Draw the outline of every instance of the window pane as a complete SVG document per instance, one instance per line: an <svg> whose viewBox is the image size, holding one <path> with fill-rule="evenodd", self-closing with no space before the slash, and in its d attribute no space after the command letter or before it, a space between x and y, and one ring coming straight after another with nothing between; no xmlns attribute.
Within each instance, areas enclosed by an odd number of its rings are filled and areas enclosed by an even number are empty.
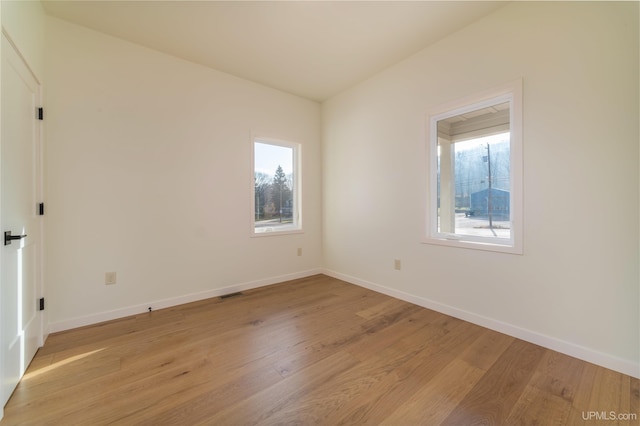
<svg viewBox="0 0 640 426"><path fill-rule="evenodd" d="M511 240L511 215L510 190L511 186L510 165L511 160L510 151L509 112L510 102L502 102L452 115L437 121L437 232L449 235Z"/></svg>
<svg viewBox="0 0 640 426"><path fill-rule="evenodd" d="M254 231L258 233L290 230L298 228L296 199L295 174L295 151L293 147L274 144L262 141L254 143Z"/></svg>
<svg viewBox="0 0 640 426"><path fill-rule="evenodd" d="M453 159L453 181L454 197L449 200L453 203L454 222L452 229L446 231L439 227L438 232L450 232L461 235L503 238L509 239L511 235L510 216L510 149L509 132L495 135L458 142L453 144L451 148Z"/></svg>
<svg viewBox="0 0 640 426"><path fill-rule="evenodd" d="M428 192L425 198L424 242L452 247L468 248L515 254L522 254L523 245L522 142L522 80L519 79L492 89L432 108L427 114L428 153L427 160Z"/></svg>

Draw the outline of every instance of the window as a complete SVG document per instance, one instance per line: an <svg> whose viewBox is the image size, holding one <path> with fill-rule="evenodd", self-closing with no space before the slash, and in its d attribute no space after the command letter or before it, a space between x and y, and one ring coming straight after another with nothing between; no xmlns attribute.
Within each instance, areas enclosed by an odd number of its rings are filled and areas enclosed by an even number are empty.
<svg viewBox="0 0 640 426"><path fill-rule="evenodd" d="M260 138L255 138L253 152L253 173L254 183L252 209L252 235L267 235L275 233L281 234L301 231L300 204L300 181L299 164L300 146L293 143Z"/></svg>
<svg viewBox="0 0 640 426"><path fill-rule="evenodd" d="M522 254L522 111L521 104L522 82L518 81L494 90L434 109L428 116L429 162L429 184L427 202L425 242L429 243Z"/></svg>

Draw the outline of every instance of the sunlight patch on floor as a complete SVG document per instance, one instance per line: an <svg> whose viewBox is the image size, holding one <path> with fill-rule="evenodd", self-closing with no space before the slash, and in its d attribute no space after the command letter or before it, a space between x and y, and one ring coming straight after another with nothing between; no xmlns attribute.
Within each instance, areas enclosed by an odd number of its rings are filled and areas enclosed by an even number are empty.
<svg viewBox="0 0 640 426"><path fill-rule="evenodd" d="M96 350L73 356L58 362L52 364L34 371L27 372L23 377L21 381L27 381L34 378L63 366L82 359L95 354L104 350L106 348L102 348Z"/></svg>

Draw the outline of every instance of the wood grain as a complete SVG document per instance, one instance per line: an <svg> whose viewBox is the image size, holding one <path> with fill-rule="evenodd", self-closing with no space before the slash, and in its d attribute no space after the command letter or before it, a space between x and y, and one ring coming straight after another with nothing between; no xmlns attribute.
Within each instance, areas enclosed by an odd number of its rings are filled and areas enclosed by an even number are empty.
<svg viewBox="0 0 640 426"><path fill-rule="evenodd" d="M214 298L51 335L38 353L5 408L5 416L0 425L278 425L285 424L318 425L362 424L419 425L526 424L551 425L584 424L639 425L638 418L618 421L583 420L588 411L636 414L640 418L640 380L429 310L322 275L251 290L230 298Z"/></svg>

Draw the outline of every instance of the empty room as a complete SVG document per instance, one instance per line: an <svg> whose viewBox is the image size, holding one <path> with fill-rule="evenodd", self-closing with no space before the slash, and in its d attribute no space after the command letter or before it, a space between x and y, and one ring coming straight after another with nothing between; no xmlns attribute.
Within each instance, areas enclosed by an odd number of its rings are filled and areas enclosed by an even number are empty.
<svg viewBox="0 0 640 426"><path fill-rule="evenodd" d="M175 425L380 424L395 425L640 424L640 2L382 1L1 1L0 218L5 241L0 254L0 371L2 375L0 425Z"/></svg>

